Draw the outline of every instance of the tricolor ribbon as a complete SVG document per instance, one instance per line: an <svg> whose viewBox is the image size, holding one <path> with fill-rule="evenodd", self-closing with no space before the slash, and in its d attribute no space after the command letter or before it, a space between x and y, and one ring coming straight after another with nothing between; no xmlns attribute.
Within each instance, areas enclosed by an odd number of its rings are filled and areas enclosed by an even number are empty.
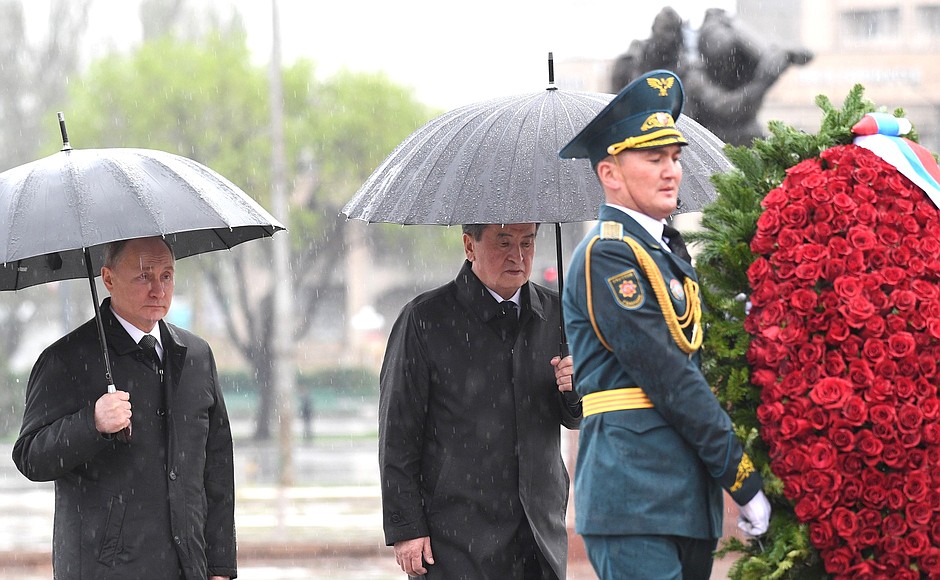
<svg viewBox="0 0 940 580"><path fill-rule="evenodd" d="M916 143L900 136L909 132L912 126L907 119L894 117L884 113L868 113L851 129L856 136L853 143L870 150L897 169L902 174L923 190L935 205L940 209L940 168L930 151Z"/></svg>

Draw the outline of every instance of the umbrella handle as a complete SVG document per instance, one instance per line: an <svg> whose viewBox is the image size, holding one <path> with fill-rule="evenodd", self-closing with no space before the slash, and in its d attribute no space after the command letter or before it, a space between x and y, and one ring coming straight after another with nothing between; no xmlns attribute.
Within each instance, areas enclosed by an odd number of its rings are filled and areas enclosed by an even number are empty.
<svg viewBox="0 0 940 580"><path fill-rule="evenodd" d="M563 307L561 299L564 287L564 273L562 251L562 245L561 224L556 222L555 227L556 257L557 273L557 279L559 298L559 317L560 335L561 339L559 348L561 357L564 358L570 354L566 337L564 315Z"/></svg>
<svg viewBox="0 0 940 580"><path fill-rule="evenodd" d="M90 251L88 247L84 247L84 257L93 300L96 324L105 367L105 377L107 384L107 393L113 393L117 391L112 378L111 366L98 298L94 273L92 269ZM129 426L114 435L122 443L129 443L131 438L131 426Z"/></svg>
<svg viewBox="0 0 940 580"><path fill-rule="evenodd" d="M105 367L105 377L108 387L108 392L115 392L111 389L115 389L112 377L111 366L102 319L95 282L95 276L92 268L90 251L88 247L84 247L84 257L93 301L96 324Z"/></svg>

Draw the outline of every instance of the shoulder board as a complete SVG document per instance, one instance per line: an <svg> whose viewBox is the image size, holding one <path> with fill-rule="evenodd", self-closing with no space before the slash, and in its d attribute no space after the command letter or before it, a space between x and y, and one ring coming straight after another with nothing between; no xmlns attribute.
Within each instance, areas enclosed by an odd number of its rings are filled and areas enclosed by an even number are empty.
<svg viewBox="0 0 940 580"><path fill-rule="evenodd" d="M605 221L601 223L600 234L600 238L603 240L622 240L624 235L623 232L623 226L621 223L614 221Z"/></svg>

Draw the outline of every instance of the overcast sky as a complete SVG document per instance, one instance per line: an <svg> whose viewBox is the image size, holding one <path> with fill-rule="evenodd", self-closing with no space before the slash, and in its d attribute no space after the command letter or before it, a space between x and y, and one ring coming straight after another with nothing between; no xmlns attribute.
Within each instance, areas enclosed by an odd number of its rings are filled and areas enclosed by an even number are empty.
<svg viewBox="0 0 940 580"><path fill-rule="evenodd" d="M328 75L343 67L358 71L383 71L394 81L414 89L417 99L444 110L492 97L537 91L547 86L547 53L554 52L558 77L562 77L557 62L580 57L613 59L627 49L632 39L649 37L653 17L668 4L697 28L707 6L734 10L734 0L613 1L607 0L475 0L466 3L440 0L279 0L284 63L303 56L316 62L321 75ZM140 39L136 0L96 0L88 49L127 45ZM223 5L234 4L244 16L251 47L260 63L267 62L271 52L271 4L269 0L192 0Z"/></svg>

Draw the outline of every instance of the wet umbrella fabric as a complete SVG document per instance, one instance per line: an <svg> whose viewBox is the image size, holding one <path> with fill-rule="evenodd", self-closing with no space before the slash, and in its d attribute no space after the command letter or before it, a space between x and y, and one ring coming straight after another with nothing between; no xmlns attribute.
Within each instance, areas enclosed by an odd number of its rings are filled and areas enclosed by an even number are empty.
<svg viewBox="0 0 940 580"><path fill-rule="evenodd" d="M116 149L67 149L42 159L0 173L0 290L16 290L51 281L84 277L88 274L83 251L89 249L92 269L97 272L102 265L104 245L112 241L163 235L172 247L177 258L228 248L252 239L269 236L284 227L256 202L231 182L211 169L187 158L156 150Z"/></svg>
<svg viewBox="0 0 940 580"><path fill-rule="evenodd" d="M341 212L350 219L401 224L450 225L508 223L555 223L556 257L559 293L563 288L563 270L561 223L595 220L605 197L589 160L561 160L557 153L613 99L613 94L560 91L554 86L550 56L548 89L535 93L494 99L457 108L436 118L416 130L391 153L359 189ZM703 126L688 117L680 117L677 124L689 142L682 152L683 173L677 213L698 211L718 196L709 177L733 168L722 152L723 142ZM561 354L567 354L563 319L561 322Z"/></svg>
<svg viewBox="0 0 940 580"><path fill-rule="evenodd" d="M347 217L366 221L405 224L452 225L474 223L562 223L594 220L603 201L603 193L588 160L560 160L557 152L610 102L613 94L560 91L552 86L538 93L495 99L457 108L427 123L402 142L364 183L342 210ZM677 124L690 143L683 151L684 178L680 190L680 212L698 211L717 197L709 176L732 168L722 151L724 144L715 135L690 118L681 116Z"/></svg>
<svg viewBox="0 0 940 580"><path fill-rule="evenodd" d="M0 173L0 290L15 290L51 281L85 277L89 279L104 360L107 391L115 390L94 281L103 263L104 246L109 242L162 235L173 248L176 258L232 247L248 240L272 235L285 227L234 184L211 169L192 160L161 151L142 149L71 149L61 118L64 146L59 153Z"/></svg>

